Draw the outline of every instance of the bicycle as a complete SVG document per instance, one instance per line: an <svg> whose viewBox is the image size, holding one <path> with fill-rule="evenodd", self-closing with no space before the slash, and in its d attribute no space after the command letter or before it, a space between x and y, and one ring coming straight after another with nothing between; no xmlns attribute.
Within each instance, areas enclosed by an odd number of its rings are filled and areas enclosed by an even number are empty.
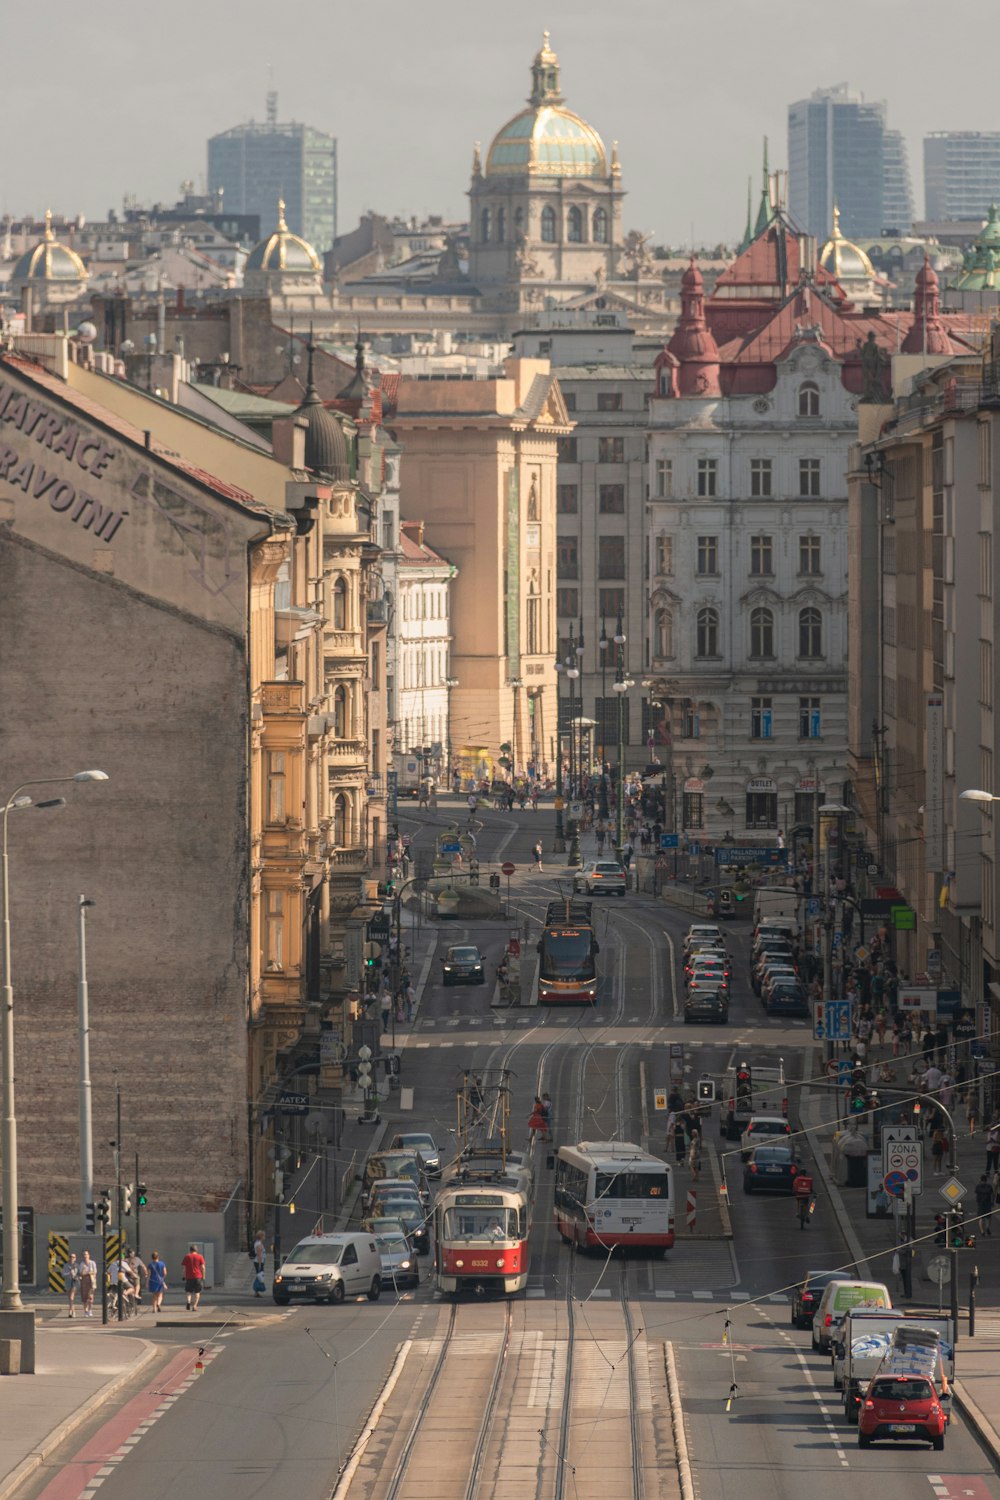
<svg viewBox="0 0 1000 1500"><path fill-rule="evenodd" d="M807 1197L804 1195L799 1198L798 1209L799 1228L801 1230L808 1226L810 1220L815 1211L816 1205L816 1196L811 1194Z"/></svg>

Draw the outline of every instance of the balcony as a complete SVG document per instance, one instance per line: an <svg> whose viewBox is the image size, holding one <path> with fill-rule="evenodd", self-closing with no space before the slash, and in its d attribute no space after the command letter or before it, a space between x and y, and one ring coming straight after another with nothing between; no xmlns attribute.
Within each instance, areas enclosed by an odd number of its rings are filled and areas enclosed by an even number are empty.
<svg viewBox="0 0 1000 1500"><path fill-rule="evenodd" d="M368 754L367 742L362 739L336 739L329 742L327 752L328 764L339 767L367 766Z"/></svg>
<svg viewBox="0 0 1000 1500"><path fill-rule="evenodd" d="M377 599L369 599L366 606L367 618L369 625L382 625L388 622L388 607L385 597Z"/></svg>
<svg viewBox="0 0 1000 1500"><path fill-rule="evenodd" d="M346 873L357 873L364 872L368 867L368 854L365 845L351 846L334 848L329 855L330 864L335 870Z"/></svg>

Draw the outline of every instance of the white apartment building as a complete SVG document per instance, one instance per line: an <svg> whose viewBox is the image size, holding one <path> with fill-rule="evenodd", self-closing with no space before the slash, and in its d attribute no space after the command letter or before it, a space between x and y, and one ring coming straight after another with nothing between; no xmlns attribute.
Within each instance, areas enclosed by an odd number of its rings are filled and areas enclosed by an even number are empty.
<svg viewBox="0 0 1000 1500"><path fill-rule="evenodd" d="M396 717L394 761L403 787L425 774L442 779L450 769L449 717L451 633L450 616L450 587L457 570L425 541L423 521L400 521L396 557L397 601L395 620L396 661L395 694Z"/></svg>

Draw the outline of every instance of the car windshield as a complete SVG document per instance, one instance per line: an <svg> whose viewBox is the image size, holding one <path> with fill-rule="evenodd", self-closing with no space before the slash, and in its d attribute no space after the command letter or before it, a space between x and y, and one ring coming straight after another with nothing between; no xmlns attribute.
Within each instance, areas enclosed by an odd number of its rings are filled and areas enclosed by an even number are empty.
<svg viewBox="0 0 1000 1500"><path fill-rule="evenodd" d="M900 1401L929 1399L932 1394L929 1384L926 1380L913 1378L905 1379L882 1378L874 1383L873 1394L877 1399Z"/></svg>
<svg viewBox="0 0 1000 1500"><path fill-rule="evenodd" d="M518 1210L511 1208L482 1208L454 1207L446 1209L444 1214L443 1235L450 1240L462 1239L499 1240L516 1238L518 1231Z"/></svg>
<svg viewBox="0 0 1000 1500"><path fill-rule="evenodd" d="M436 1146L432 1137L427 1134L408 1134L401 1137L401 1145L419 1150L426 1148L436 1150Z"/></svg>
<svg viewBox="0 0 1000 1500"><path fill-rule="evenodd" d="M751 1122L749 1129L751 1133L765 1135L769 1134L782 1135L789 1133L789 1127L786 1121L757 1120Z"/></svg>
<svg viewBox="0 0 1000 1500"><path fill-rule="evenodd" d="M621 867L613 863L597 863L594 867L595 872L604 875L619 875L624 873Z"/></svg>
<svg viewBox="0 0 1000 1500"><path fill-rule="evenodd" d="M543 934L542 975L564 974L576 976L591 977L594 971L591 950L592 935L589 930L554 931L549 929Z"/></svg>
<svg viewBox="0 0 1000 1500"><path fill-rule="evenodd" d="M479 960L479 955L478 950L474 947L456 947L449 950L448 958L452 961L465 962L470 961L474 962Z"/></svg>
<svg viewBox="0 0 1000 1500"><path fill-rule="evenodd" d="M319 1244L312 1246L305 1244L296 1247L288 1256L283 1264L287 1266L298 1264L312 1264L335 1265L339 1264L344 1247L341 1245Z"/></svg>
<svg viewBox="0 0 1000 1500"><path fill-rule="evenodd" d="M404 1236L396 1234L376 1235L376 1243L380 1253L391 1254L408 1254L409 1246Z"/></svg>

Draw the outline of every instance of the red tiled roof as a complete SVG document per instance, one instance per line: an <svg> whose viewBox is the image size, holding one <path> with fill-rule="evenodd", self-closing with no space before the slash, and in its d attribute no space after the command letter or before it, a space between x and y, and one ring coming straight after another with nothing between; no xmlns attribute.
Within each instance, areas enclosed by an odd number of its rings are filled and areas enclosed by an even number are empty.
<svg viewBox="0 0 1000 1500"><path fill-rule="evenodd" d="M448 566L448 561L425 542L418 541L418 533L422 525L421 521L400 521L399 532L399 550L401 563L417 565L437 565Z"/></svg>

